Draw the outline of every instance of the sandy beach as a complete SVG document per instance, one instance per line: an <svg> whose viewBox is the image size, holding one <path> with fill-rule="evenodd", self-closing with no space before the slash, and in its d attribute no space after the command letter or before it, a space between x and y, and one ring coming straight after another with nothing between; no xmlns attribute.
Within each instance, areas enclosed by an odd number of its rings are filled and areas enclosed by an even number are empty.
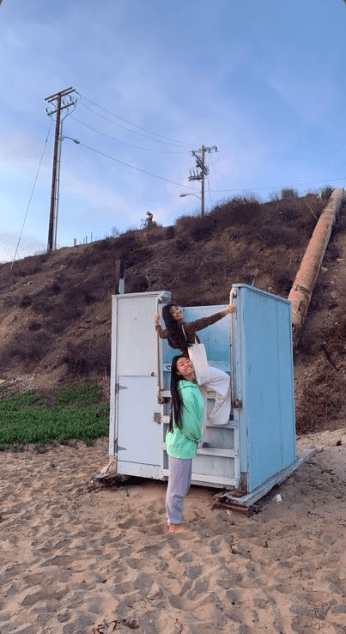
<svg viewBox="0 0 346 634"><path fill-rule="evenodd" d="M261 501L258 511L249 518L222 508L212 508L216 490L192 486L186 501L187 533L176 535L165 532L164 506L166 483L135 479L118 487L92 486L91 479L108 461L108 439L99 439L93 448L78 442L75 447L56 445L40 455L30 448L22 453L3 452L0 456L1 491L0 634L107 634L115 631L128 634L132 630L147 634L204 634L217 632L243 634L346 633L346 426L337 430L303 437L297 442L300 447L319 446L319 450L290 477ZM277 492L283 497L280 504L274 499Z"/></svg>

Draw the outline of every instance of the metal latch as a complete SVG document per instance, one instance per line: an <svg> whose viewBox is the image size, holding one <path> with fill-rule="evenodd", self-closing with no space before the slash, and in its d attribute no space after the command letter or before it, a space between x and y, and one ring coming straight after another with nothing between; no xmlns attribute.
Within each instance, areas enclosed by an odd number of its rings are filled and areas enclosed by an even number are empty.
<svg viewBox="0 0 346 634"><path fill-rule="evenodd" d="M118 383L116 383L115 386L115 391L116 395L121 389L128 389L128 387L127 386L123 386Z"/></svg>
<svg viewBox="0 0 346 634"><path fill-rule="evenodd" d="M155 412L154 415L154 422L159 423L157 424L161 424L162 420L161 417L161 413L159 412Z"/></svg>

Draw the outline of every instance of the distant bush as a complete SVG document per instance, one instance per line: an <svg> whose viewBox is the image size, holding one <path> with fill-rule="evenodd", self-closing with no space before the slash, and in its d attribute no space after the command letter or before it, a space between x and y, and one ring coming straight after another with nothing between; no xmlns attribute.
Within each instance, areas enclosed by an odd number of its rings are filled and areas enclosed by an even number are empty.
<svg viewBox="0 0 346 634"><path fill-rule="evenodd" d="M33 331L37 331L41 329L42 328L42 324L37 322L31 322L28 328L28 330Z"/></svg>
<svg viewBox="0 0 346 634"><path fill-rule="evenodd" d="M32 300L30 296L28 295L24 295L19 304L19 305L21 308L25 308L32 305Z"/></svg>
<svg viewBox="0 0 346 634"><path fill-rule="evenodd" d="M329 199L334 190L334 188L330 186L325 186L321 191L321 199L325 201Z"/></svg>
<svg viewBox="0 0 346 634"><path fill-rule="evenodd" d="M273 248L279 245L284 245L290 248L300 245L305 244L306 238L302 233L290 228L283 225L279 228L274 226L265 228L261 230L261 235L262 241L267 247Z"/></svg>
<svg viewBox="0 0 346 634"><path fill-rule="evenodd" d="M280 219L285 223L294 223L301 214L299 210L292 206L288 204L288 205L283 207L282 205L280 208L280 212L279 212L281 217Z"/></svg>
<svg viewBox="0 0 346 634"><path fill-rule="evenodd" d="M174 242L177 251L181 253L186 251L190 249L191 245L189 239L183 236L181 237L176 238L175 243Z"/></svg>
<svg viewBox="0 0 346 634"><path fill-rule="evenodd" d="M61 291L61 286L59 284L55 283L53 283L53 285L51 287L51 291L54 295L58 295Z"/></svg>
<svg viewBox="0 0 346 634"><path fill-rule="evenodd" d="M196 219L195 218L191 216L183 215L176 220L175 224L176 234L183 234L187 235L190 231L194 224Z"/></svg>
<svg viewBox="0 0 346 634"><path fill-rule="evenodd" d="M87 292L84 296L84 303L88 305L93 303L97 301L97 300L96 296L91 294Z"/></svg>
<svg viewBox="0 0 346 634"><path fill-rule="evenodd" d="M165 232L159 225L155 225L147 228L144 233L145 234L144 238L144 242L147 244L153 244L163 239L166 237Z"/></svg>
<svg viewBox="0 0 346 634"><path fill-rule="evenodd" d="M138 238L137 231L131 230L119 236L115 241L117 249L120 253L125 253L129 250L133 249L137 246L138 242Z"/></svg>
<svg viewBox="0 0 346 634"><path fill-rule="evenodd" d="M109 374L111 357L110 344L107 338L103 347L90 345L90 339L88 338L77 344L70 342L68 343L67 354L63 357L62 362L66 364L71 374L75 375L86 376L90 375L92 373Z"/></svg>
<svg viewBox="0 0 346 634"><path fill-rule="evenodd" d="M270 201L274 202L277 201L281 200L281 197L279 192L275 191L273 191L270 195L269 197Z"/></svg>
<svg viewBox="0 0 346 634"><path fill-rule="evenodd" d="M175 236L175 228L174 226L170 226L165 229L165 239L173 239Z"/></svg>
<svg viewBox="0 0 346 634"><path fill-rule="evenodd" d="M148 247L141 247L130 251L124 256L126 268L147 262L152 257L153 253L152 249Z"/></svg>
<svg viewBox="0 0 346 634"><path fill-rule="evenodd" d="M207 239L215 232L217 225L214 218L209 214L203 217L195 218L195 222L191 226L189 232L192 239L196 242Z"/></svg>
<svg viewBox="0 0 346 634"><path fill-rule="evenodd" d="M281 198L284 200L290 198L298 198L299 196L299 194L297 190L292 188L285 188L281 189Z"/></svg>
<svg viewBox="0 0 346 634"><path fill-rule="evenodd" d="M210 213L216 224L217 230L222 230L228 227L241 226L251 223L257 223L260 218L261 210L261 203L254 197L249 198L243 197L235 197L216 206Z"/></svg>
<svg viewBox="0 0 346 634"><path fill-rule="evenodd" d="M285 271L280 270L278 271L273 271L273 276L272 274L274 285L276 286L276 290L288 294L291 290L294 279L294 273L290 271Z"/></svg>
<svg viewBox="0 0 346 634"><path fill-rule="evenodd" d="M51 333L42 331L36 325L32 328L32 324L37 322L32 322L28 329L29 331L23 331L15 336L12 343L7 346L6 350L3 354L2 361L4 366L13 366L19 363L23 363L28 368L30 368L41 360L51 351L54 339L54 337Z"/></svg>

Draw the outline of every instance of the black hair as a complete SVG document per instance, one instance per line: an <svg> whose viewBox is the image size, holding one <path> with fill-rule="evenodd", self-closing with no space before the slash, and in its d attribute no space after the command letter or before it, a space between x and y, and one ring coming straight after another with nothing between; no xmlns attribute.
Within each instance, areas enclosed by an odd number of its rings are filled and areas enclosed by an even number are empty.
<svg viewBox="0 0 346 634"><path fill-rule="evenodd" d="M172 434L174 427L173 420L178 428L182 430L182 410L184 405L183 400L179 391L179 381L183 380L182 374L178 374L177 363L180 358L184 358L184 355L177 355L172 359L171 370L171 382L170 386L171 394L171 411L169 427L168 429Z"/></svg>
<svg viewBox="0 0 346 634"><path fill-rule="evenodd" d="M162 312L162 316L169 334L168 337L168 342L170 346L174 349L186 350L188 348L189 344L183 332L182 327L173 317L170 311L171 308L178 306L174 303L169 303L163 307Z"/></svg>

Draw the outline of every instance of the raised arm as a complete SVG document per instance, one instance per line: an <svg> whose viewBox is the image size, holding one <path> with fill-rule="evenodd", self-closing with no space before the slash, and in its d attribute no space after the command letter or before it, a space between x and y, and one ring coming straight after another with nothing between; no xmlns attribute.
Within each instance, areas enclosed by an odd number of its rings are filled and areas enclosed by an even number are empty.
<svg viewBox="0 0 346 634"><path fill-rule="evenodd" d="M190 335L211 325L215 323L224 317L228 314L235 312L235 307L232 305L228 305L224 310L207 317L201 318L194 321L188 322L184 325L187 331Z"/></svg>
<svg viewBox="0 0 346 634"><path fill-rule="evenodd" d="M159 315L158 313L154 313L153 318L155 329L158 335L161 339L167 339L169 334L167 329L162 329L162 328L159 323Z"/></svg>

